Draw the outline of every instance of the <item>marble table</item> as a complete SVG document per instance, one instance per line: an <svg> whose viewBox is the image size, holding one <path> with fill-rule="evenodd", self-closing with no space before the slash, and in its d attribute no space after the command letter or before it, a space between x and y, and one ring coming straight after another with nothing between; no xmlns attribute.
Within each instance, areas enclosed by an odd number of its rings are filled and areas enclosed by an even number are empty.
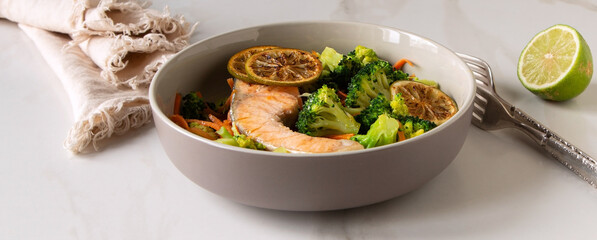
<svg viewBox="0 0 597 240"><path fill-rule="evenodd" d="M12 22L0 19L0 94L1 98L0 141L0 239L460 239L596 239L597 191L539 149L524 135L514 130L483 131L471 125L465 144L453 163L442 173L420 189L392 200L366 207L329 212L287 212L254 208L228 201L195 185L176 170L162 149L153 123L120 137L112 138L100 152L75 156L62 148L62 143L73 121L70 103L60 83L26 35ZM269 23L306 20L344 20L374 23L398 28L430 38L453 50L483 58L492 66L500 95L591 155L597 157L597 106L597 81L593 81L583 94L567 103L544 102L523 88L515 75L519 53L534 34L554 24L563 23L577 28L597 52L597 32L593 25L597 18L597 2L584 0L480 1L469 0L431 1L352 0L254 1L219 0L215 1L154 1L152 8L163 9L167 4L172 14L183 14L187 20L201 22L190 40L194 42L236 29Z"/></svg>

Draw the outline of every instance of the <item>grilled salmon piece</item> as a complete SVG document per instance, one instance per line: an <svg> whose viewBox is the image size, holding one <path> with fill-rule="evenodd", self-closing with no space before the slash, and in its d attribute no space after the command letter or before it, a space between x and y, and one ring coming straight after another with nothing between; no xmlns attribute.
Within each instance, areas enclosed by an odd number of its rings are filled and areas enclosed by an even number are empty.
<svg viewBox="0 0 597 240"><path fill-rule="evenodd" d="M293 125L297 118L301 102L298 87L292 87L272 86L257 84L252 84L239 80L235 80L234 87L234 94L232 98L230 113L231 120L240 133L244 134L258 142L266 146L267 150L273 150L279 147L283 147L291 152L306 153L320 153L345 151L363 149L362 145L355 141L349 140L339 140L320 137L314 137L294 131L289 126Z"/></svg>

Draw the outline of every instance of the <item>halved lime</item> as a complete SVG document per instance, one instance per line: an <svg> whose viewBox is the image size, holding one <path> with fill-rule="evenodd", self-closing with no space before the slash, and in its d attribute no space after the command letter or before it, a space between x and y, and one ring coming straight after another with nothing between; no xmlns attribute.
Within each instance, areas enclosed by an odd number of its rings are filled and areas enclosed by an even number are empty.
<svg viewBox="0 0 597 240"><path fill-rule="evenodd" d="M589 84L592 77L593 69L593 60L589 47L579 32L570 26L558 24L551 27L537 34L527 45L522 52L518 64L518 77L522 84L530 91L544 99L556 101L564 101L577 96L583 92Z"/></svg>

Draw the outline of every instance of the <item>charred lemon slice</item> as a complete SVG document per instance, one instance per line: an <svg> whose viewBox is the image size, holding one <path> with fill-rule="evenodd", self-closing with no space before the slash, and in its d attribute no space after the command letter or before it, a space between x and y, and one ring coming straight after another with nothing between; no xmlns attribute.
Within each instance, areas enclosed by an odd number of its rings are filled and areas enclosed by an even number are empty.
<svg viewBox="0 0 597 240"><path fill-rule="evenodd" d="M453 116L458 110L456 103L447 95L439 89L434 87L417 82L406 80L401 80L393 83L390 88L393 96L399 93L401 93L408 108L409 114L435 123L439 125L443 123Z"/></svg>
<svg viewBox="0 0 597 240"><path fill-rule="evenodd" d="M255 82L267 85L284 86L301 86L316 81L321 74L322 70L322 64L317 57L311 53L302 50L283 48L279 48L264 51L253 54L246 62L245 69L249 79Z"/></svg>
<svg viewBox="0 0 597 240"><path fill-rule="evenodd" d="M280 48L276 46L254 46L256 47L251 47L243 50L233 55L229 60L227 66L228 72L235 78L249 82L253 82L249 78L245 70L245 66L246 62L253 54L267 50L278 48Z"/></svg>

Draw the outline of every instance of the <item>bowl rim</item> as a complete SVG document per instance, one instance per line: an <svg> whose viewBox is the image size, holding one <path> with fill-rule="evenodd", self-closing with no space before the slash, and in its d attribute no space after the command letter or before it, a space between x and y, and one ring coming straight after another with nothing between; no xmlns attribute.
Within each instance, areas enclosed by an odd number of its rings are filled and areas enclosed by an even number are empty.
<svg viewBox="0 0 597 240"><path fill-rule="evenodd" d="M476 90L474 75L463 60L452 50L437 42L429 38L407 31L394 27L377 24L352 21L330 20L308 20L304 21L288 21L255 25L236 29L204 38L190 45L176 53L161 66L153 77L148 90L149 100L153 115L158 117L162 121L171 128L184 135L191 138L216 147L247 154L255 154L259 155L280 157L280 156L293 158L297 157L302 158L306 156L315 158L320 157L327 157L369 153L369 152L382 151L391 148L424 140L426 138L431 137L451 125L468 112L462 109L468 109L472 106ZM162 75L163 70L167 65L186 53L189 49L206 42L229 35L236 34L240 32L271 27L302 25L308 24L326 24L357 25L390 30L403 34L419 38L447 51L447 53L457 60L458 64L464 66L468 71L471 81L468 82L472 89L471 93L466 95L461 106L458 106L458 112L444 123L424 134L416 137L399 142L373 148L351 151L324 153L283 153L249 149L231 146L201 137L186 130L169 120L169 118L161 109L157 102L157 86L156 79Z"/></svg>

